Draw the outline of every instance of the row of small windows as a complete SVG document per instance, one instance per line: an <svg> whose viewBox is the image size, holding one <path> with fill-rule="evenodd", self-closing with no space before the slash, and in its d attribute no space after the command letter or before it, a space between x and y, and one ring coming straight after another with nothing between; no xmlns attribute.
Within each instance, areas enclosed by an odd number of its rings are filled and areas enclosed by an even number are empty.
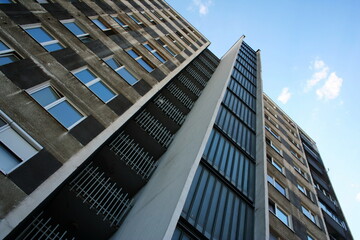
<svg viewBox="0 0 360 240"><path fill-rule="evenodd" d="M192 225L209 239L251 239L253 236L253 227L254 210L235 193L231 190L204 167L199 165L184 206L182 216Z"/></svg>
<svg viewBox="0 0 360 240"><path fill-rule="evenodd" d="M237 81L232 78L229 83L228 88L237 96L250 108L255 112L256 110L256 100L253 95L252 95Z"/></svg>
<svg viewBox="0 0 360 240"><path fill-rule="evenodd" d="M256 76L257 70L256 72L256 68L255 68L241 57L238 57L237 59L237 63L238 62L248 70L252 75Z"/></svg>
<svg viewBox="0 0 360 240"><path fill-rule="evenodd" d="M254 96L256 96L256 88L253 83L248 80L240 71L235 68L234 69L232 75L232 79L236 80L242 86L251 94Z"/></svg>
<svg viewBox="0 0 360 240"><path fill-rule="evenodd" d="M251 200L255 199L254 198L255 166L254 162L250 160L235 146L231 143L220 133L214 129L213 130L208 141L204 152L203 157L206 160L218 171L235 186L246 196Z"/></svg>
<svg viewBox="0 0 360 240"><path fill-rule="evenodd" d="M256 55L250 54L243 48L241 48L239 54L242 58L243 58L251 65L256 69L257 60L256 59Z"/></svg>
<svg viewBox="0 0 360 240"><path fill-rule="evenodd" d="M223 100L224 105L225 105L243 121L245 122L247 126L253 130L255 130L256 120L255 113L246 105L234 94L230 91L227 91Z"/></svg>
<svg viewBox="0 0 360 240"><path fill-rule="evenodd" d="M236 69L240 71L243 75L255 85L256 85L256 75L252 75L254 74L251 72L240 63L241 62L236 61L235 66Z"/></svg>
<svg viewBox="0 0 360 240"><path fill-rule="evenodd" d="M230 111L223 107L221 107L218 113L216 120L216 125L221 129L232 139L239 145L242 149L253 157L255 156L255 134L244 124L233 115Z"/></svg>

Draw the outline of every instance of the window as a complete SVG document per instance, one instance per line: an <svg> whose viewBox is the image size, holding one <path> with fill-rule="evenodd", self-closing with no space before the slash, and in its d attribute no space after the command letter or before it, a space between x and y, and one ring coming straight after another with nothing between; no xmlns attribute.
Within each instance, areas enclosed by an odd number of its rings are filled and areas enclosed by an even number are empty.
<svg viewBox="0 0 360 240"><path fill-rule="evenodd" d="M45 109L59 122L66 128L70 129L73 127L85 118L78 110L74 108L64 96L58 91L47 83L48 84L42 84L41 86L37 86L33 88L28 90L28 93Z"/></svg>
<svg viewBox="0 0 360 240"><path fill-rule="evenodd" d="M268 182L274 186L280 193L286 197L287 196L286 192L286 188L278 182L275 178L270 176L269 174L267 177Z"/></svg>
<svg viewBox="0 0 360 240"><path fill-rule="evenodd" d="M266 138L266 143L270 145L272 148L273 149L279 154L282 156L282 150L280 150L280 148L273 144L273 143L270 139Z"/></svg>
<svg viewBox="0 0 360 240"><path fill-rule="evenodd" d="M173 38L169 33L168 35L165 35L181 50L179 51L183 51L185 49L183 45L175 40L174 36Z"/></svg>
<svg viewBox="0 0 360 240"><path fill-rule="evenodd" d="M114 16L111 17L120 25L120 26L126 30L129 30L130 29L128 25L122 20L118 17Z"/></svg>
<svg viewBox="0 0 360 240"><path fill-rule="evenodd" d="M179 31L177 31L175 32L177 36L185 42L185 45L186 43L189 47L191 45L190 41L185 38Z"/></svg>
<svg viewBox="0 0 360 240"><path fill-rule="evenodd" d="M10 0L0 0L0 4L9 4L16 3L14 1Z"/></svg>
<svg viewBox="0 0 360 240"><path fill-rule="evenodd" d="M153 24L156 25L156 22L145 12L141 12L142 15L149 21Z"/></svg>
<svg viewBox="0 0 360 240"><path fill-rule="evenodd" d="M184 32L186 32L184 33L194 41L196 42L197 41L195 37L189 33L187 29L183 28L180 29Z"/></svg>
<svg viewBox="0 0 360 240"><path fill-rule="evenodd" d="M46 50L50 52L58 50L63 49L63 46L47 32L40 26L31 26L33 27L27 26L23 26L24 30L33 38L46 49Z"/></svg>
<svg viewBox="0 0 360 240"><path fill-rule="evenodd" d="M273 119L266 114L265 113L265 118L273 125L277 128L279 128L279 126L276 122L275 123Z"/></svg>
<svg viewBox="0 0 360 240"><path fill-rule="evenodd" d="M153 48L150 44L146 43L142 45L144 46L144 47L161 62L163 63L167 61Z"/></svg>
<svg viewBox="0 0 360 240"><path fill-rule="evenodd" d="M0 110L0 171L4 173L4 174L8 174L22 163L27 160L34 156L42 147L33 139L21 128L6 115Z"/></svg>
<svg viewBox="0 0 360 240"><path fill-rule="evenodd" d="M275 203L269 199L269 211L273 213L276 217L286 225L289 227L290 227L290 217L286 212L279 208L279 206Z"/></svg>
<svg viewBox="0 0 360 240"><path fill-rule="evenodd" d="M302 211L304 215L310 219L313 223L316 223L316 218L315 216L310 210L303 206L301 206Z"/></svg>
<svg viewBox="0 0 360 240"><path fill-rule="evenodd" d="M302 158L301 157L296 151L295 149L294 151L294 149L290 147L290 151L292 155L300 161L303 162Z"/></svg>
<svg viewBox="0 0 360 240"><path fill-rule="evenodd" d="M116 72L128 83L131 85L133 85L138 82L138 78L137 80L125 67L121 65L112 57L109 58L105 60L104 61Z"/></svg>
<svg viewBox="0 0 360 240"><path fill-rule="evenodd" d="M315 240L315 238L309 235L307 235L307 240Z"/></svg>
<svg viewBox="0 0 360 240"><path fill-rule="evenodd" d="M104 102L108 102L116 96L116 94L105 85L102 80L93 74L89 69L86 68L79 71L74 72L73 74L85 85L97 96Z"/></svg>
<svg viewBox="0 0 360 240"><path fill-rule="evenodd" d="M154 70L154 68L147 63L143 58L143 57L138 54L135 50L132 49L125 51L135 60L147 71L150 72Z"/></svg>
<svg viewBox="0 0 360 240"><path fill-rule="evenodd" d="M62 22L65 27L76 36L83 42L85 43L91 41L92 39L88 33L87 33L82 29L73 21L66 21Z"/></svg>
<svg viewBox="0 0 360 240"><path fill-rule="evenodd" d="M294 169L307 180L308 180L307 175L302 169L295 164L294 165Z"/></svg>
<svg viewBox="0 0 360 240"><path fill-rule="evenodd" d="M107 31L111 30L109 26L107 26L107 24L98 18L96 19L91 19L92 22L103 31Z"/></svg>
<svg viewBox="0 0 360 240"><path fill-rule="evenodd" d="M168 52L174 57L176 56L176 55L173 50L166 45L161 39L156 39L157 42Z"/></svg>
<svg viewBox="0 0 360 240"><path fill-rule="evenodd" d="M1 41L0 42L0 66L17 61L20 59L13 49L10 48Z"/></svg>
<svg viewBox="0 0 360 240"><path fill-rule="evenodd" d="M143 22L138 19L134 14L128 14L129 17L137 24L143 26Z"/></svg>
<svg viewBox="0 0 360 240"><path fill-rule="evenodd" d="M265 129L269 131L274 137L280 141L280 137L278 133L270 128L269 126L265 125Z"/></svg>
<svg viewBox="0 0 360 240"><path fill-rule="evenodd" d="M303 194L308 195L308 191L305 187L298 183L297 186L297 187Z"/></svg>
<svg viewBox="0 0 360 240"><path fill-rule="evenodd" d="M283 173L283 169L282 165L275 160L274 159L274 158L269 155L267 155L267 159L276 169L282 173Z"/></svg>
<svg viewBox="0 0 360 240"><path fill-rule="evenodd" d="M165 22L164 18L157 12L155 10L151 10L152 13L160 20L164 22Z"/></svg>

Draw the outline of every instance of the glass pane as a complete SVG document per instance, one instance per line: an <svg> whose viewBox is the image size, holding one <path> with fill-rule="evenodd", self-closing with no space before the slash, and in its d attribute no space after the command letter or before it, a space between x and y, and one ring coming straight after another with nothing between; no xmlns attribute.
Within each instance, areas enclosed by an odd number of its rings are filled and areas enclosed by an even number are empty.
<svg viewBox="0 0 360 240"><path fill-rule="evenodd" d="M122 68L117 71L120 76L127 82L131 85L135 84L138 80L128 71L127 71L124 66L123 68Z"/></svg>
<svg viewBox="0 0 360 240"><path fill-rule="evenodd" d="M84 43L87 43L93 40L91 37L92 36L87 35L79 37L79 40Z"/></svg>
<svg viewBox="0 0 360 240"><path fill-rule="evenodd" d="M59 43L56 43L52 44L44 46L45 49L50 52L58 50L63 49L63 45L62 47Z"/></svg>
<svg viewBox="0 0 360 240"><path fill-rule="evenodd" d="M123 27L127 25L123 22L117 17L113 17L113 18L119 25Z"/></svg>
<svg viewBox="0 0 360 240"><path fill-rule="evenodd" d="M164 47L171 55L175 56L176 55L169 47L165 46Z"/></svg>
<svg viewBox="0 0 360 240"><path fill-rule="evenodd" d="M164 63L166 60L155 51L154 53L153 51L153 55L161 62Z"/></svg>
<svg viewBox="0 0 360 240"><path fill-rule="evenodd" d="M151 52L153 50L155 50L148 44L144 44L144 47Z"/></svg>
<svg viewBox="0 0 360 240"><path fill-rule="evenodd" d="M13 54L5 54L7 55L0 56L0 66L10 63L20 60Z"/></svg>
<svg viewBox="0 0 360 240"><path fill-rule="evenodd" d="M1 40L0 43L0 51L8 50L9 49Z"/></svg>
<svg viewBox="0 0 360 240"><path fill-rule="evenodd" d="M276 180L275 182L275 186L278 191L283 195L285 196L286 193L285 188L283 188Z"/></svg>
<svg viewBox="0 0 360 240"><path fill-rule="evenodd" d="M37 41L40 43L41 43L54 40L54 38L49 35L44 29L40 27L35 27L37 28L26 29L24 30L28 33Z"/></svg>
<svg viewBox="0 0 360 240"><path fill-rule="evenodd" d="M50 86L36 92L31 94L31 95L40 105L44 107L57 100L61 98L60 97Z"/></svg>
<svg viewBox="0 0 360 240"><path fill-rule="evenodd" d="M8 172L18 165L18 164L22 162L12 153L4 146L0 142L0 160L1 158L0 164L0 168L3 172L7 173Z"/></svg>
<svg viewBox="0 0 360 240"><path fill-rule="evenodd" d="M97 77L87 69L85 69L81 71L74 74L81 82L85 84L95 79Z"/></svg>
<svg viewBox="0 0 360 240"><path fill-rule="evenodd" d="M122 65L119 65L117 61L113 58L111 58L105 61L111 68L115 70L116 69L120 67Z"/></svg>
<svg viewBox="0 0 360 240"><path fill-rule="evenodd" d="M12 0L0 0L1 5L3 3L13 3Z"/></svg>
<svg viewBox="0 0 360 240"><path fill-rule="evenodd" d="M68 23L64 23L64 26L68 28L73 34L77 36L80 35L85 34L87 33L83 31L76 23L72 22Z"/></svg>
<svg viewBox="0 0 360 240"><path fill-rule="evenodd" d="M128 50L127 52L131 57L135 59L136 58L140 56L133 50Z"/></svg>
<svg viewBox="0 0 360 240"><path fill-rule="evenodd" d="M98 19L93 19L92 22L96 24L100 29L105 30L109 28L107 27Z"/></svg>
<svg viewBox="0 0 360 240"><path fill-rule="evenodd" d="M89 87L102 101L107 102L116 95L105 85L100 81L94 84Z"/></svg>
<svg viewBox="0 0 360 240"><path fill-rule="evenodd" d="M0 120L0 127L5 126L7 124L1 117Z"/></svg>
<svg viewBox="0 0 360 240"><path fill-rule="evenodd" d="M135 17L136 16L130 15L128 16L132 19L132 20L138 24L142 23Z"/></svg>
<svg viewBox="0 0 360 240"><path fill-rule="evenodd" d="M275 168L281 172L282 172L282 168L277 162L273 161L272 162L273 166L275 166Z"/></svg>
<svg viewBox="0 0 360 240"><path fill-rule="evenodd" d="M149 72L152 72L150 71L154 70L150 65L141 58L137 60L138 63Z"/></svg>
<svg viewBox="0 0 360 240"><path fill-rule="evenodd" d="M53 116L56 119L65 127L68 128L78 121L83 117L77 110L66 101L64 101L60 103L53 107L48 110Z"/></svg>
<svg viewBox="0 0 360 240"><path fill-rule="evenodd" d="M289 224L288 220L288 216L281 210L278 208L276 208L276 215L283 223L287 225Z"/></svg>

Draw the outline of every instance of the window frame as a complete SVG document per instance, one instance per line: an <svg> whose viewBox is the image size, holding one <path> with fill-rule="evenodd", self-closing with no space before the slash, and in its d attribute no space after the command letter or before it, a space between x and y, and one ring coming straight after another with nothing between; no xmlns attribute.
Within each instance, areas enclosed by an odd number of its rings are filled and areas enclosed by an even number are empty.
<svg viewBox="0 0 360 240"><path fill-rule="evenodd" d="M157 25L157 23L149 14L144 11L141 11L140 14L144 16L149 22L155 25Z"/></svg>
<svg viewBox="0 0 360 240"><path fill-rule="evenodd" d="M65 20L62 20L60 21L65 28L72 34L81 41L81 42L86 43L92 40L94 40L93 39L90 34L86 31L80 26L77 23L75 19L69 19ZM83 32L85 33L77 35L75 33L68 28L65 24L68 24L71 23L75 24L77 28L78 28Z"/></svg>
<svg viewBox="0 0 360 240"><path fill-rule="evenodd" d="M185 50L185 49L184 45L177 41L172 35L168 34L166 34L167 38L169 38L173 44L177 46L181 52Z"/></svg>
<svg viewBox="0 0 360 240"><path fill-rule="evenodd" d="M0 50L0 59L4 57L12 56L17 59L17 60L9 62L4 64L0 64L0 66L1 66L15 62L21 60L21 58L14 49L10 48L8 44L7 44L2 40L0 38L0 43L1 43L8 49L2 50Z"/></svg>
<svg viewBox="0 0 360 240"><path fill-rule="evenodd" d="M106 103L110 102L113 99L117 96L119 95L110 87L99 77L87 66L85 66L80 68L79 68L72 71L71 72L74 76L77 79L84 85L98 98L103 102ZM105 101L99 97L97 93L93 91L90 87L94 85L99 82L103 84L106 88L114 94L114 96L113 96L106 101ZM84 83L81 79L76 76L77 73L84 71L84 70L88 70L95 78L92 80L86 83Z"/></svg>
<svg viewBox="0 0 360 240"><path fill-rule="evenodd" d="M271 132L271 135L275 137L278 141L282 141L281 140L280 134L279 134L274 130L266 124L265 123L265 128L270 134Z"/></svg>
<svg viewBox="0 0 360 240"><path fill-rule="evenodd" d="M118 75L128 84L131 86L133 86L140 81L136 76L132 73L122 64L112 55L102 59L105 64L110 68ZM131 83L118 72L122 69L124 68L135 80L136 78L136 82L135 83ZM115 69L110 66L107 62L109 59L113 59L118 66L119 64L119 67Z"/></svg>
<svg viewBox="0 0 360 240"><path fill-rule="evenodd" d="M302 203L301 206L301 211L303 214L304 215L312 222L317 225L318 225L318 219L317 215L312 212L308 207L305 207Z"/></svg>
<svg viewBox="0 0 360 240"><path fill-rule="evenodd" d="M124 51L133 59L144 69L149 73L153 72L155 69L155 68L150 62L150 61L140 54L140 53L137 49L133 48L129 48ZM139 55L136 57L132 56L129 52L129 51L133 51L136 55ZM147 67L151 68L150 72L146 67ZM142 61L146 64L144 68L144 66L142 62Z"/></svg>
<svg viewBox="0 0 360 240"><path fill-rule="evenodd" d="M167 61L165 57L156 50L149 42L146 42L142 44L144 47L146 49L157 59L162 63L165 63ZM157 57L156 54L160 56L161 59L162 57L162 60ZM148 49L145 45L146 45L149 47ZM149 50L149 48L150 48L153 50Z"/></svg>
<svg viewBox="0 0 360 240"><path fill-rule="evenodd" d="M96 18L90 18L91 22L98 28L103 32L107 32L111 30L111 28L109 24L103 19L99 17L94 17ZM106 28L102 28L101 26L102 25ZM96 23L97 20L100 24Z"/></svg>
<svg viewBox="0 0 360 240"><path fill-rule="evenodd" d="M175 57L179 54L174 53L176 52L172 50L174 49L171 48L159 38L157 38L155 39L157 43L163 47L172 57Z"/></svg>
<svg viewBox="0 0 360 240"><path fill-rule="evenodd" d="M285 186L284 188L284 184L280 183L276 178L268 174L267 175L267 181L279 192L285 197L288 198L288 190ZM279 189L278 186L282 188ZM281 191L282 189L283 191L283 192Z"/></svg>
<svg viewBox="0 0 360 240"><path fill-rule="evenodd" d="M111 15L111 18L121 27L125 30L127 31L131 30L130 26L127 24L125 20L123 20L123 18L118 15Z"/></svg>
<svg viewBox="0 0 360 240"><path fill-rule="evenodd" d="M0 172L1 172L5 175L9 174L19 167L34 156L40 151L44 148L33 138L26 132L14 121L1 110L0 111L0 119L6 124L2 126L0 126L0 134L3 132L8 131L6 130L11 129L33 148L38 152L30 156L26 159L23 159L15 152L3 142L0 139L0 144L4 146L9 152L12 155L16 158L19 162L16 166L7 171L6 171L1 168L0 167Z"/></svg>
<svg viewBox="0 0 360 240"><path fill-rule="evenodd" d="M292 229L292 221L291 214L288 214L287 211L286 211L276 203L276 202L269 198L268 200L269 204L269 211L276 217L285 225L291 229ZM284 215L287 217L287 222L289 223L286 223L279 217L277 213L279 211ZM275 212L272 211L272 205L273 205Z"/></svg>
<svg viewBox="0 0 360 240"><path fill-rule="evenodd" d="M280 172L284 175L284 166L278 162L278 161L268 154L267 155L267 160Z"/></svg>
<svg viewBox="0 0 360 240"><path fill-rule="evenodd" d="M55 38L52 33L51 33L40 23L35 23L33 24L28 24L19 26L29 35L27 36L29 36L40 45L48 52L52 52L60 50L65 48L65 46L64 45L60 43L60 41ZM39 41L34 37L26 30L31 29L36 29L34 28L39 28L51 37L54 40L42 42ZM53 44L57 44L61 46L61 48L59 49L53 50L51 51L46 48L46 46L55 45Z"/></svg>
<svg viewBox="0 0 360 240"><path fill-rule="evenodd" d="M63 127L69 131L85 119L87 116L81 111L73 104L69 101L67 97L63 95L60 91L49 82L51 81L48 81L43 83L26 90L26 91L33 100L50 115L54 119ZM49 110L57 105L58 105L65 101L76 111L82 116L80 119L73 123L68 127L67 127L54 116L53 115L53 114L49 112ZM55 93L59 95L59 99L55 100L56 101L52 102L45 106L43 106L31 95L46 88L50 87Z"/></svg>
<svg viewBox="0 0 360 240"><path fill-rule="evenodd" d="M270 139L266 137L266 143L276 152L281 156L283 156L283 152L282 149L281 149L274 144L271 140L272 139Z"/></svg>

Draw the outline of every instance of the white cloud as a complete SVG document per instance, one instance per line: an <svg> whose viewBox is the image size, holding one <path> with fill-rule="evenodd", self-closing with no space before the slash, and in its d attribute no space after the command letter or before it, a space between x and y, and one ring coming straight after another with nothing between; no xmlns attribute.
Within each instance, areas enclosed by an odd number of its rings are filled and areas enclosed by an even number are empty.
<svg viewBox="0 0 360 240"><path fill-rule="evenodd" d="M359 203L360 201L360 191L356 196L356 199Z"/></svg>
<svg viewBox="0 0 360 240"><path fill-rule="evenodd" d="M324 79L328 76L329 69L324 62L325 61L319 60L315 60L315 61L311 67L309 68L317 71L312 75L311 79L308 80L305 89L305 91L308 91L319 82Z"/></svg>
<svg viewBox="0 0 360 240"><path fill-rule="evenodd" d="M279 95L277 99L281 102L281 103L286 104L291 97L292 94L289 92L289 88L285 87L284 89L283 87L281 94Z"/></svg>
<svg viewBox="0 0 360 240"><path fill-rule="evenodd" d="M193 0L192 3L192 5L196 7L197 9L198 7L198 11L200 15L207 15L209 11L209 8L212 4L213 3L212 0ZM192 10L192 7L191 8Z"/></svg>
<svg viewBox="0 0 360 240"><path fill-rule="evenodd" d="M334 99L339 95L343 81L343 79L337 76L335 72L332 72L329 76L325 83L321 88L317 89L316 93L320 100L321 99L326 99L324 100Z"/></svg>

